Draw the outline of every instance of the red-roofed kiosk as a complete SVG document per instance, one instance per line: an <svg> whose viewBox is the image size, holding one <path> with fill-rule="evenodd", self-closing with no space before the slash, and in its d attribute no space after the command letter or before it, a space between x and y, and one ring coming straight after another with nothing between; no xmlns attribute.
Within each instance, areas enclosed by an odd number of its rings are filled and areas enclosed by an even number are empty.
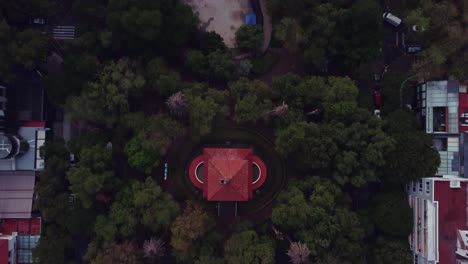
<svg viewBox="0 0 468 264"><path fill-rule="evenodd" d="M253 191L261 187L265 181L267 176L267 170L263 161L257 156L253 152L252 148L205 148L202 155L195 158L192 162L189 169L189 176L193 185L203 191L203 197L209 201L247 201L253 197Z"/></svg>

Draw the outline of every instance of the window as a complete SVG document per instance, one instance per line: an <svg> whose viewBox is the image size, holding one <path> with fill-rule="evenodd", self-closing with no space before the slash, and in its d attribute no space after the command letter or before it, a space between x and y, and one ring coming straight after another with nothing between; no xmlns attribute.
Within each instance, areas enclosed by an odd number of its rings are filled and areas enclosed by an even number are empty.
<svg viewBox="0 0 468 264"><path fill-rule="evenodd" d="M429 181L426 181L426 193L429 194L430 194L430 185Z"/></svg>
<svg viewBox="0 0 468 264"><path fill-rule="evenodd" d="M419 180L419 192L422 192L423 191L423 187L422 180Z"/></svg>
<svg viewBox="0 0 468 264"><path fill-rule="evenodd" d="M447 122L446 118L446 114L447 108L445 107L434 107L433 110L433 131L436 132L445 132L447 131L446 122Z"/></svg>
<svg viewBox="0 0 468 264"><path fill-rule="evenodd" d="M416 190L416 183L414 182L412 182L413 190L414 193Z"/></svg>
<svg viewBox="0 0 468 264"><path fill-rule="evenodd" d="M433 144L437 151L447 151L447 138L434 138L433 140Z"/></svg>

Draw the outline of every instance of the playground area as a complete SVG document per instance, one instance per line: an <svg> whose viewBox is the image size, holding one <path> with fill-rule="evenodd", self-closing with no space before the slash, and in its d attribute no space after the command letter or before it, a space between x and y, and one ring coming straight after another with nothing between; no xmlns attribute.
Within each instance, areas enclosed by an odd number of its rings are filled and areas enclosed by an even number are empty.
<svg viewBox="0 0 468 264"><path fill-rule="evenodd" d="M235 33L239 27L245 24L245 16L250 13L250 7L249 0L184 0L184 2L191 6L193 11L200 19L200 27L207 32L214 31L222 37L227 47L231 48L235 48Z"/></svg>

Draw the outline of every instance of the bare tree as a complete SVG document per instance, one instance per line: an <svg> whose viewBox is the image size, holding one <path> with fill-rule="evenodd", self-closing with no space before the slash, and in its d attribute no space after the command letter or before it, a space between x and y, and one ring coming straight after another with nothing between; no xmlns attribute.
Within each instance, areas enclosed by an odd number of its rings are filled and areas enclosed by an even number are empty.
<svg viewBox="0 0 468 264"><path fill-rule="evenodd" d="M306 113L306 115L317 115L321 113L321 110L318 108L310 112Z"/></svg>
<svg viewBox="0 0 468 264"><path fill-rule="evenodd" d="M272 116L282 117L283 116L287 114L288 110L288 105L283 102L282 105L278 106L268 113Z"/></svg>
<svg viewBox="0 0 468 264"><path fill-rule="evenodd" d="M187 101L183 93L179 91L169 97L166 103L171 113L177 115L183 115L187 110Z"/></svg>
<svg viewBox="0 0 468 264"><path fill-rule="evenodd" d="M311 253L306 244L305 244L298 242L292 242L288 251L287 254L290 258L291 263L296 264L304 264L309 262L309 257L310 253Z"/></svg>
<svg viewBox="0 0 468 264"><path fill-rule="evenodd" d="M163 256L165 253L164 242L160 239L150 238L152 239L146 240L144 241L143 246L144 257L150 259L152 259Z"/></svg>

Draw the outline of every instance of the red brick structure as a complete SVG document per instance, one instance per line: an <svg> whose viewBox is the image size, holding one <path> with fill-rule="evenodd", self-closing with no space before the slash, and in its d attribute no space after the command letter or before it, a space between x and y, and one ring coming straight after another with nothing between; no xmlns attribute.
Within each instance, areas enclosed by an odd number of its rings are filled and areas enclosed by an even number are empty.
<svg viewBox="0 0 468 264"><path fill-rule="evenodd" d="M265 181L267 176L267 170L265 164L259 157L254 155L252 149L248 148L205 148L203 154L194 159L191 164L189 170L189 176L193 185L203 191L203 197L209 201L247 201L253 197L253 191L261 187Z"/></svg>

